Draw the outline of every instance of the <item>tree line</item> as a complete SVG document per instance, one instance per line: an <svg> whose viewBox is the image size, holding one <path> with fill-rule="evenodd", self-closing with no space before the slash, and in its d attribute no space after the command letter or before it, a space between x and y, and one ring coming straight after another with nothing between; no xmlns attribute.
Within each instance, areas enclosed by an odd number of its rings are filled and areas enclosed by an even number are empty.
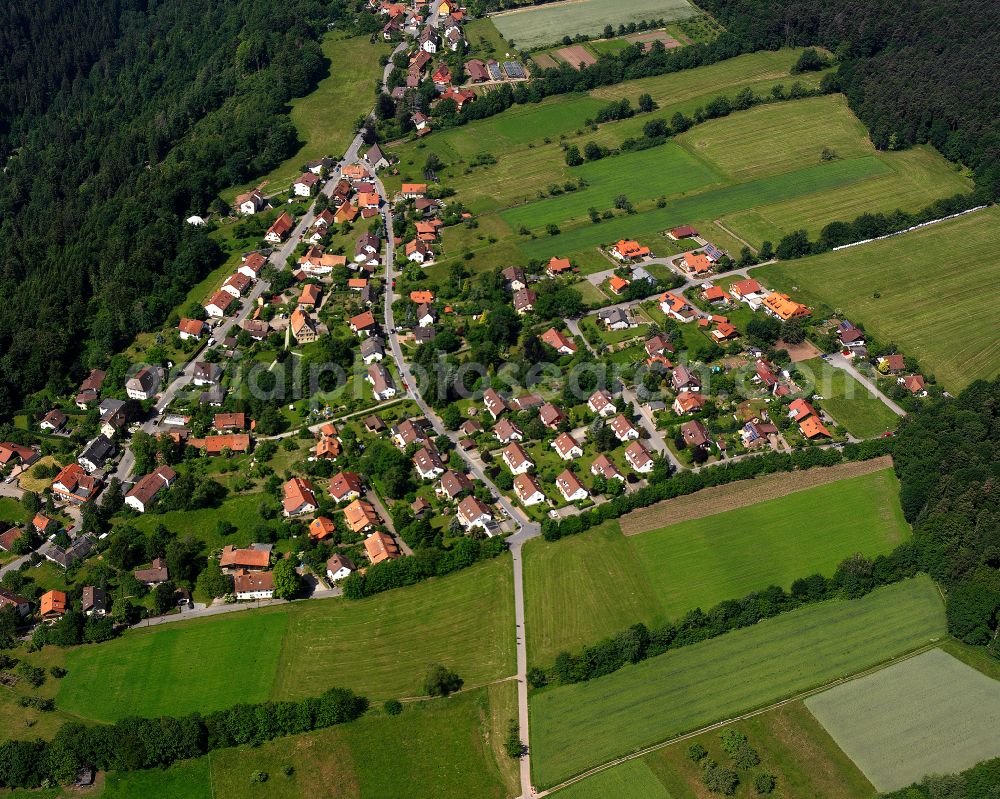
<svg viewBox="0 0 1000 799"><path fill-rule="evenodd" d="M546 669L533 669L528 678L536 688L550 681L565 684L585 681L616 671L624 666L727 633L812 603L833 599L859 599L875 589L916 575L919 569L915 544L907 541L891 553L870 559L857 554L844 560L830 578L817 574L795 580L788 591L773 585L761 591L751 593L740 599L722 601L707 611L697 608L690 611L675 623L669 622L649 628L640 622L575 654L565 651L558 654L552 666Z"/></svg>
<svg viewBox="0 0 1000 799"><path fill-rule="evenodd" d="M332 687L320 696L297 701L283 701L236 705L227 709L204 715L196 713L180 718L165 716L154 718L128 717L110 725L91 726L76 722L65 723L50 742L41 739L6 741L0 745L0 786L8 788L35 788L47 783L72 784L81 768L88 767L104 771L128 771L168 766L178 761L202 756L213 750L242 745L256 745L277 738L329 727L355 720L368 710L368 700L346 689Z"/></svg>

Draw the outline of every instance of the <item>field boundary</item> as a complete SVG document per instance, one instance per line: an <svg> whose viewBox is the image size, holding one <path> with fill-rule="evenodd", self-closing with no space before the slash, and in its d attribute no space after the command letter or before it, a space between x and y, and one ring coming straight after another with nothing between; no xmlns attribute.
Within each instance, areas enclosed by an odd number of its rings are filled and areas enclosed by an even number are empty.
<svg viewBox="0 0 1000 799"><path fill-rule="evenodd" d="M636 535L679 523L745 507L842 480L858 477L892 468L892 457L887 455L864 461L854 461L827 467L816 467L806 470L774 473L750 479L707 488L688 495L662 501L647 508L633 511L618 520L624 536Z"/></svg>
<svg viewBox="0 0 1000 799"><path fill-rule="evenodd" d="M822 686L818 686L760 708L723 720L702 727L646 747L589 769L565 780L557 785L534 794L538 798L552 794L596 774L663 748L679 743L737 722L758 716L795 702L802 701L807 698L835 687L870 675L939 647L941 641L937 640L856 673L839 678Z"/></svg>

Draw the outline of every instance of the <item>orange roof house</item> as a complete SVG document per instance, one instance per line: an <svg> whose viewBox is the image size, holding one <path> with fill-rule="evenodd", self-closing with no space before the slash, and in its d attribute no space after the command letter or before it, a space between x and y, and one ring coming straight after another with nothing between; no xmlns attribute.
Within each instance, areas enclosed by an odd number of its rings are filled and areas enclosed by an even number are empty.
<svg viewBox="0 0 1000 799"><path fill-rule="evenodd" d="M645 246L640 245L637 241L631 240L619 240L612 248L612 255L622 260L632 259L646 257L651 254L650 248Z"/></svg>
<svg viewBox="0 0 1000 799"><path fill-rule="evenodd" d="M306 479L295 477L283 485L283 509L286 516L290 516L310 512L316 509L317 505L312 484Z"/></svg>
<svg viewBox="0 0 1000 799"><path fill-rule="evenodd" d="M631 282L616 275L613 275L609 281L609 286L614 294L619 295L629 286Z"/></svg>
<svg viewBox="0 0 1000 799"><path fill-rule="evenodd" d="M540 336L541 341L562 354L574 354L577 350L577 346L561 332L553 328L551 328Z"/></svg>
<svg viewBox="0 0 1000 799"><path fill-rule="evenodd" d="M411 301L417 304L426 304L433 303L435 297L434 292L427 290L421 290L417 291L411 291L409 297Z"/></svg>
<svg viewBox="0 0 1000 799"><path fill-rule="evenodd" d="M800 430L805 438L812 440L818 438L832 438L831 433L829 431L816 416L811 416L799 423Z"/></svg>
<svg viewBox="0 0 1000 799"><path fill-rule="evenodd" d="M702 296L705 301L711 303L720 302L727 304L733 300L728 293L718 286L713 285L703 291Z"/></svg>
<svg viewBox="0 0 1000 799"><path fill-rule="evenodd" d="M321 458L333 460L339 457L341 450L341 445L339 441L336 437L328 436L323 436L318 441L314 449L317 458Z"/></svg>
<svg viewBox="0 0 1000 799"><path fill-rule="evenodd" d="M383 532L377 531L368 536L365 541L365 545L366 553L373 566L386 560L400 558L400 552L395 540L388 534Z"/></svg>
<svg viewBox="0 0 1000 799"><path fill-rule="evenodd" d="M696 275L706 274L712 270L713 265L709 258L703 254L684 253L682 267L686 272Z"/></svg>
<svg viewBox="0 0 1000 799"><path fill-rule="evenodd" d="M556 276L572 270L572 266L568 258L564 258L552 257L547 267L547 270L551 275Z"/></svg>
<svg viewBox="0 0 1000 799"><path fill-rule="evenodd" d="M318 540L322 540L332 535L335 531L335 525L333 521L327 517L319 516L312 521L309 526L309 537Z"/></svg>
<svg viewBox="0 0 1000 799"><path fill-rule="evenodd" d="M250 548L238 549L231 545L227 545L223 548L219 563L221 569L266 569L270 562L270 551L266 549L254 549Z"/></svg>
<svg viewBox="0 0 1000 799"><path fill-rule="evenodd" d="M352 532L359 533L378 524L380 520L373 506L365 500L357 499L344 508L344 515L345 521L348 527Z"/></svg>
<svg viewBox="0 0 1000 799"><path fill-rule="evenodd" d="M406 198L418 198L424 196L427 191L427 183L403 183L401 189L401 194Z"/></svg>
<svg viewBox="0 0 1000 799"><path fill-rule="evenodd" d="M334 219L337 224L342 224L345 222L353 222L359 214L358 208L348 201L343 203L334 215Z"/></svg>
<svg viewBox="0 0 1000 799"><path fill-rule="evenodd" d="M809 316L811 312L808 307L804 305L791 300L788 295L775 292L767 296L763 301L763 306L768 313L784 321Z"/></svg>
<svg viewBox="0 0 1000 799"><path fill-rule="evenodd" d="M67 594L61 591L50 590L41 596L40 601L40 613L43 619L53 619L58 618L64 615L67 609Z"/></svg>

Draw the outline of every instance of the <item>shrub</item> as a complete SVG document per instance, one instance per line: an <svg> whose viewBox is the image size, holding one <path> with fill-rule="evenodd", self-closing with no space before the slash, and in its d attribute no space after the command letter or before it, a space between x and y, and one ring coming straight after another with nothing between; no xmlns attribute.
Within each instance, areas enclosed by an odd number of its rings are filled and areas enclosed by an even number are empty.
<svg viewBox="0 0 1000 799"><path fill-rule="evenodd" d="M403 710L403 706L401 702L395 699L385 701L383 708L386 713L391 716L398 716Z"/></svg>

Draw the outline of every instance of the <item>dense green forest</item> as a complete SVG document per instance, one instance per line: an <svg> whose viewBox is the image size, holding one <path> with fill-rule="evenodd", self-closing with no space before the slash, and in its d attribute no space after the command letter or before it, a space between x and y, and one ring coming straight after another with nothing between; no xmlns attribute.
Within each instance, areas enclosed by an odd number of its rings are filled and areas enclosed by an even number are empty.
<svg viewBox="0 0 1000 799"><path fill-rule="evenodd" d="M971 644L989 645L996 655L997 613L1000 608L1000 377L989 383L978 380L954 399L943 399L928 403L917 413L909 415L901 425L892 452L901 483L901 503L907 519L914 525L914 537L921 567L946 587L949 628L953 635Z"/></svg>
<svg viewBox="0 0 1000 799"><path fill-rule="evenodd" d="M836 53L841 62L836 77L852 108L869 128L876 147L886 149L930 142L950 159L973 167L977 183L992 200L1000 196L1000 98L995 77L1000 69L1000 5L993 0L890 0L873 4L864 0L699 0L699 4L717 16L734 37L755 49L772 49L785 45L822 45Z"/></svg>
<svg viewBox="0 0 1000 799"><path fill-rule="evenodd" d="M344 0L99 0L46 0L36 4L1 4L0 13L0 241L0 415L9 415L25 393L47 385L60 391L86 367L101 364L137 332L158 323L196 281L219 261L218 247L203 233L182 223L191 213L205 213L220 189L260 175L296 151L296 131L286 113L288 99L307 93L328 68L318 42L330 20L350 24L357 2Z"/></svg>

